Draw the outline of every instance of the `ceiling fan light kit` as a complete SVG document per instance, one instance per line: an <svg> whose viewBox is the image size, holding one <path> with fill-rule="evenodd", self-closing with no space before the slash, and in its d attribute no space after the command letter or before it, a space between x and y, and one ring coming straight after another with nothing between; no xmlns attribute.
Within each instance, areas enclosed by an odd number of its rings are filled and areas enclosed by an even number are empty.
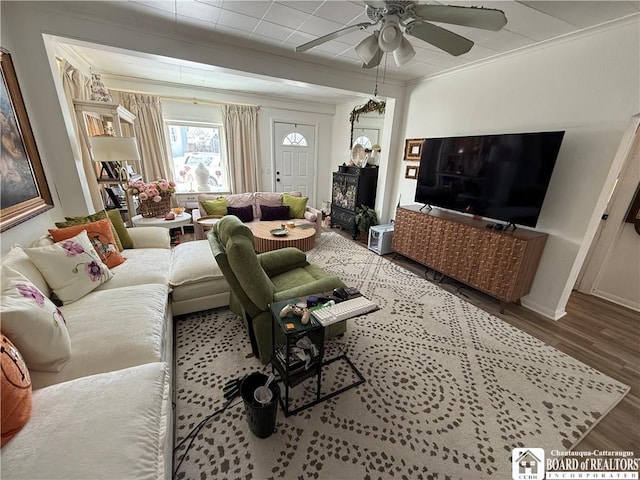
<svg viewBox="0 0 640 480"><path fill-rule="evenodd" d="M508 22L502 10L480 7L453 6L433 4L419 4L411 0L364 0L366 7L365 11L372 23L360 23L343 28L296 47L296 52L303 52L316 46L357 30L362 30L382 24L379 30L363 40L355 47L356 52L363 62L362 68L371 68L379 65L385 53L393 52L395 63L399 67L411 60L415 54L413 47L403 34L411 36L428 43L454 56L462 55L470 50L474 43L468 39L430 22L446 23L495 31L499 30Z"/></svg>
<svg viewBox="0 0 640 480"><path fill-rule="evenodd" d="M399 67L404 65L412 59L415 55L415 51L411 44L407 39L403 37L399 47L393 51L393 55L396 65Z"/></svg>
<svg viewBox="0 0 640 480"><path fill-rule="evenodd" d="M381 50L385 52L391 52L398 48L403 38L404 38L398 22L398 18L396 15L385 18L378 37L378 44Z"/></svg>
<svg viewBox="0 0 640 480"><path fill-rule="evenodd" d="M355 48L356 52L364 64L368 64L375 58L378 51L378 38L379 32L376 31L373 35L367 37L358 44Z"/></svg>

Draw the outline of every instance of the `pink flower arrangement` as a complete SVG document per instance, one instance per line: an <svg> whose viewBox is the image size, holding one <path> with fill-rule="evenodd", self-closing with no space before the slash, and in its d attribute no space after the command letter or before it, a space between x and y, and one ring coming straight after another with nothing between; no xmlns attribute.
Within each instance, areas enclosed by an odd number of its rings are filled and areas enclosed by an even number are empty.
<svg viewBox="0 0 640 480"><path fill-rule="evenodd" d="M137 195L140 201L151 200L157 203L161 201L163 197L169 196L175 193L175 183L172 181L168 181L164 179L161 179L147 183L140 180L132 182L128 184L128 192L133 195Z"/></svg>

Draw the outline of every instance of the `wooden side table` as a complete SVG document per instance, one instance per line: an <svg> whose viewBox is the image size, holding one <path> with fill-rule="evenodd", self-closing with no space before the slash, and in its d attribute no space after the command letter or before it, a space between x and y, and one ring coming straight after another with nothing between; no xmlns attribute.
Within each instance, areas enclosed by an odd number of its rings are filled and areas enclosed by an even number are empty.
<svg viewBox="0 0 640 480"><path fill-rule="evenodd" d="M198 224L202 226L203 238L201 239L206 239L206 235L207 231L211 229L222 217L201 217L196 220ZM197 235L196 237L196 241L198 239Z"/></svg>

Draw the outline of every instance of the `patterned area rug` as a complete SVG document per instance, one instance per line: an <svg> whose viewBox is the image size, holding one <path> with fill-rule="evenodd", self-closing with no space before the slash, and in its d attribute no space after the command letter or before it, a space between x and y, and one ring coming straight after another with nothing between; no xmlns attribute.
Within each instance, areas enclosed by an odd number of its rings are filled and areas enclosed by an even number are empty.
<svg viewBox="0 0 640 480"><path fill-rule="evenodd" d="M287 419L279 410L275 433L265 440L255 437L249 429L241 400L208 423L197 436L176 478L241 478L245 479L300 478L346 479L407 478L452 479L511 478L511 448L534 447L569 450L629 391L627 387L370 251L334 233L326 231L307 257L378 303L381 310L349 321L345 337L326 346L332 355L345 350L367 379L365 383ZM223 405L222 387L229 379L256 371L266 371L257 359L245 357L251 351L242 320L225 308L181 317L176 323L177 367L176 445L208 414ZM347 366L338 362L323 375L323 392L331 391L352 380ZM313 392L314 382L310 380L293 389L294 402L306 401ZM187 441L176 452L176 458L182 457Z"/></svg>

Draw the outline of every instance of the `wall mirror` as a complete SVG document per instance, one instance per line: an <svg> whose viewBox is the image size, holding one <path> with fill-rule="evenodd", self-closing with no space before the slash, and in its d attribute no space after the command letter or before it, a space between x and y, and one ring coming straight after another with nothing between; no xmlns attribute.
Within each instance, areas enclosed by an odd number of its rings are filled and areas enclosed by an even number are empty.
<svg viewBox="0 0 640 480"><path fill-rule="evenodd" d="M386 101L381 101L369 100L364 106L354 108L350 115L351 128L350 143L349 150L357 143L361 144L366 150L371 150L373 145L380 144L385 115Z"/></svg>

